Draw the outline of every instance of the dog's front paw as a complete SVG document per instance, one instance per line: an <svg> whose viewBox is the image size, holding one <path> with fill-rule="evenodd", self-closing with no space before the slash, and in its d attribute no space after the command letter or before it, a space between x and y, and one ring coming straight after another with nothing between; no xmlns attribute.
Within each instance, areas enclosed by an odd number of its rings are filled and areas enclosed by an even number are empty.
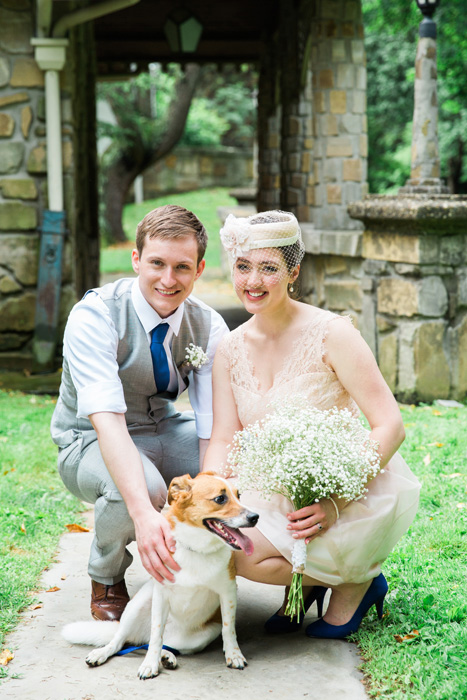
<svg viewBox="0 0 467 700"><path fill-rule="evenodd" d="M226 653L225 657L226 659L226 663L227 667L232 668L239 670L243 670L246 665L247 667L247 662L245 658L238 647L232 650L231 653Z"/></svg>
<svg viewBox="0 0 467 700"><path fill-rule="evenodd" d="M85 661L89 666L93 667L101 665L108 660L109 656L104 650L104 648L98 648L90 652Z"/></svg>
<svg viewBox="0 0 467 700"><path fill-rule="evenodd" d="M157 677L159 674L159 661L152 663L146 656L140 667L138 671L138 675L141 680L144 680Z"/></svg>

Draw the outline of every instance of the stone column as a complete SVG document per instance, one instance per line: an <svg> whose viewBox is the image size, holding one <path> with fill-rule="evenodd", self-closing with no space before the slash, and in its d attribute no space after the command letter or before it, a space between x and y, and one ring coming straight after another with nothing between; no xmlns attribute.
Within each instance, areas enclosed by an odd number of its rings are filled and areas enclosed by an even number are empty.
<svg viewBox="0 0 467 700"><path fill-rule="evenodd" d="M34 365L31 344L34 331L41 211L48 208L44 75L35 62L31 40L35 32L30 2L2 2L0 6L0 370L31 370ZM65 69L61 74L62 154L68 235L64 252L60 313L60 339L71 306L84 289L96 286L98 279L97 199L94 112L94 57L91 25L72 31ZM61 360L61 350L57 347L57 366Z"/></svg>
<svg viewBox="0 0 467 700"><path fill-rule="evenodd" d="M298 98L287 102L283 107L281 130L282 158L281 209L294 212L300 222L308 222L312 220L312 206L314 202L314 194L312 170L313 147L312 128L312 97L311 72L307 66L306 70L305 83L301 90Z"/></svg>
<svg viewBox="0 0 467 700"><path fill-rule="evenodd" d="M414 105L411 163L411 176L404 187L399 190L401 194L427 193L434 194L448 193L448 189L442 183L440 179L440 162L437 126L438 120L436 45L436 23L430 19L426 18L420 24L415 66Z"/></svg>
<svg viewBox="0 0 467 700"><path fill-rule="evenodd" d="M465 358L467 343L467 244L467 197L440 195L433 197L423 193L409 196L367 196L364 201L352 204L349 208L351 215L365 223L361 252L364 260L365 283L375 308L374 351L381 370L393 392L403 402L430 401L439 398L464 399L467 395L467 365Z"/></svg>
<svg viewBox="0 0 467 700"><path fill-rule="evenodd" d="M364 49L361 4L358 0L316 0L311 30L312 34L311 66L313 77L314 135L315 139L312 175L314 186L314 199L312 207L312 220L317 228L326 230L359 229L359 224L348 216L347 203L361 199L367 192L366 58Z"/></svg>
<svg viewBox="0 0 467 700"><path fill-rule="evenodd" d="M257 205L258 211L262 211L280 208L280 178L281 156L280 145L281 107L276 87L279 69L276 61L275 44L271 39L260 66L258 97L258 190Z"/></svg>

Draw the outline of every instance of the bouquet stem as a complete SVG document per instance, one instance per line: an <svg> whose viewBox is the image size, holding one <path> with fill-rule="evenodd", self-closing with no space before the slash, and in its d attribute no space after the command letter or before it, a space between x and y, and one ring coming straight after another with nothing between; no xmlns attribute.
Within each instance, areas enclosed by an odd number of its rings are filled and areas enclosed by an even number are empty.
<svg viewBox="0 0 467 700"><path fill-rule="evenodd" d="M300 614L305 611L302 582L303 574L298 572L293 572L292 581L289 590L287 605L285 611L285 615L290 616L291 622L295 616L298 623L300 620Z"/></svg>
<svg viewBox="0 0 467 700"><path fill-rule="evenodd" d="M285 614L291 617L291 621L295 616L299 622L301 612L305 612L303 595L302 580L307 558L307 547L304 539L296 540L292 549L292 562L293 572L292 581L289 590L288 600Z"/></svg>

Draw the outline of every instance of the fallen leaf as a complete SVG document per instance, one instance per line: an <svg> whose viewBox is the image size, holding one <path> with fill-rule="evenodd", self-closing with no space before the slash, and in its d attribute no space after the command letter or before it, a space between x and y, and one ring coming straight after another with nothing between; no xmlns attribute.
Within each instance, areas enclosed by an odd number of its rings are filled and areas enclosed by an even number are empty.
<svg viewBox="0 0 467 700"><path fill-rule="evenodd" d="M430 454L428 454L423 458L423 462L427 467L431 462L431 458Z"/></svg>
<svg viewBox="0 0 467 700"><path fill-rule="evenodd" d="M42 608L43 606L43 604L41 603L39 604L37 604L30 609L35 610Z"/></svg>
<svg viewBox="0 0 467 700"><path fill-rule="evenodd" d="M60 590L60 588L56 586L54 587L53 587L47 590L46 592L55 592Z"/></svg>
<svg viewBox="0 0 467 700"><path fill-rule="evenodd" d="M24 523L24 521L21 525L20 529L25 535L26 533L26 529Z"/></svg>
<svg viewBox="0 0 467 700"><path fill-rule="evenodd" d="M87 528L75 523L71 523L73 524L66 524L65 526L68 530L70 532L90 532L89 528Z"/></svg>
<svg viewBox="0 0 467 700"><path fill-rule="evenodd" d="M9 649L5 648L0 654L0 664L2 665L6 665L15 657Z"/></svg>
<svg viewBox="0 0 467 700"><path fill-rule="evenodd" d="M412 632L408 634L403 636L399 635L394 635L396 641L401 643L415 638L420 635L418 630L413 630Z"/></svg>
<svg viewBox="0 0 467 700"><path fill-rule="evenodd" d="M438 416L442 415L442 412L435 410L431 413L434 413L432 414Z"/></svg>
<svg viewBox="0 0 467 700"><path fill-rule="evenodd" d="M428 446L435 446L439 448L445 445L443 444L445 443L437 442L431 442L433 443L428 443Z"/></svg>
<svg viewBox="0 0 467 700"><path fill-rule="evenodd" d="M64 581L66 580L66 576L64 574L62 577L61 575L61 580Z"/></svg>

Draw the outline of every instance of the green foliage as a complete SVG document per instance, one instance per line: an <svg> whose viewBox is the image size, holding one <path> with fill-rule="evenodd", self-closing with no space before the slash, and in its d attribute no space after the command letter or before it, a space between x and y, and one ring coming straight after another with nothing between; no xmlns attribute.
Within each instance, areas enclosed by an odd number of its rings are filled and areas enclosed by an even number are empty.
<svg viewBox="0 0 467 700"><path fill-rule="evenodd" d="M402 185L410 176L411 121L413 114L413 93L414 67L419 24L422 16L414 1L400 0L362 0L368 68L369 177L370 192L390 192ZM438 29L437 50L440 154L442 177L447 178L456 192L467 192L467 107L465 99L467 92L467 36L463 29L465 22L465 0L450 0L441 4L434 17Z"/></svg>
<svg viewBox="0 0 467 700"><path fill-rule="evenodd" d="M194 98L187 120L184 132L179 144L186 146L220 146L222 137L230 128L229 123L213 108L209 100L205 98Z"/></svg>
<svg viewBox="0 0 467 700"><path fill-rule="evenodd" d="M205 66L202 70L199 87L192 103L183 135L179 143L188 146L218 146L224 144L223 136L229 134L226 143L230 145L250 145L253 138L255 127L255 114L254 91L256 83L256 75L249 66L244 66L240 72L228 70L225 75L212 66ZM165 127L170 103L177 82L183 74L179 64L170 64L162 71L155 63L148 71L123 81L98 83L97 93L98 99L108 101L118 113L124 115L124 123L114 124L98 121L98 137L112 138L112 145L103 157L109 160L118 149L123 149L134 140L137 132L146 145L157 143Z"/></svg>

